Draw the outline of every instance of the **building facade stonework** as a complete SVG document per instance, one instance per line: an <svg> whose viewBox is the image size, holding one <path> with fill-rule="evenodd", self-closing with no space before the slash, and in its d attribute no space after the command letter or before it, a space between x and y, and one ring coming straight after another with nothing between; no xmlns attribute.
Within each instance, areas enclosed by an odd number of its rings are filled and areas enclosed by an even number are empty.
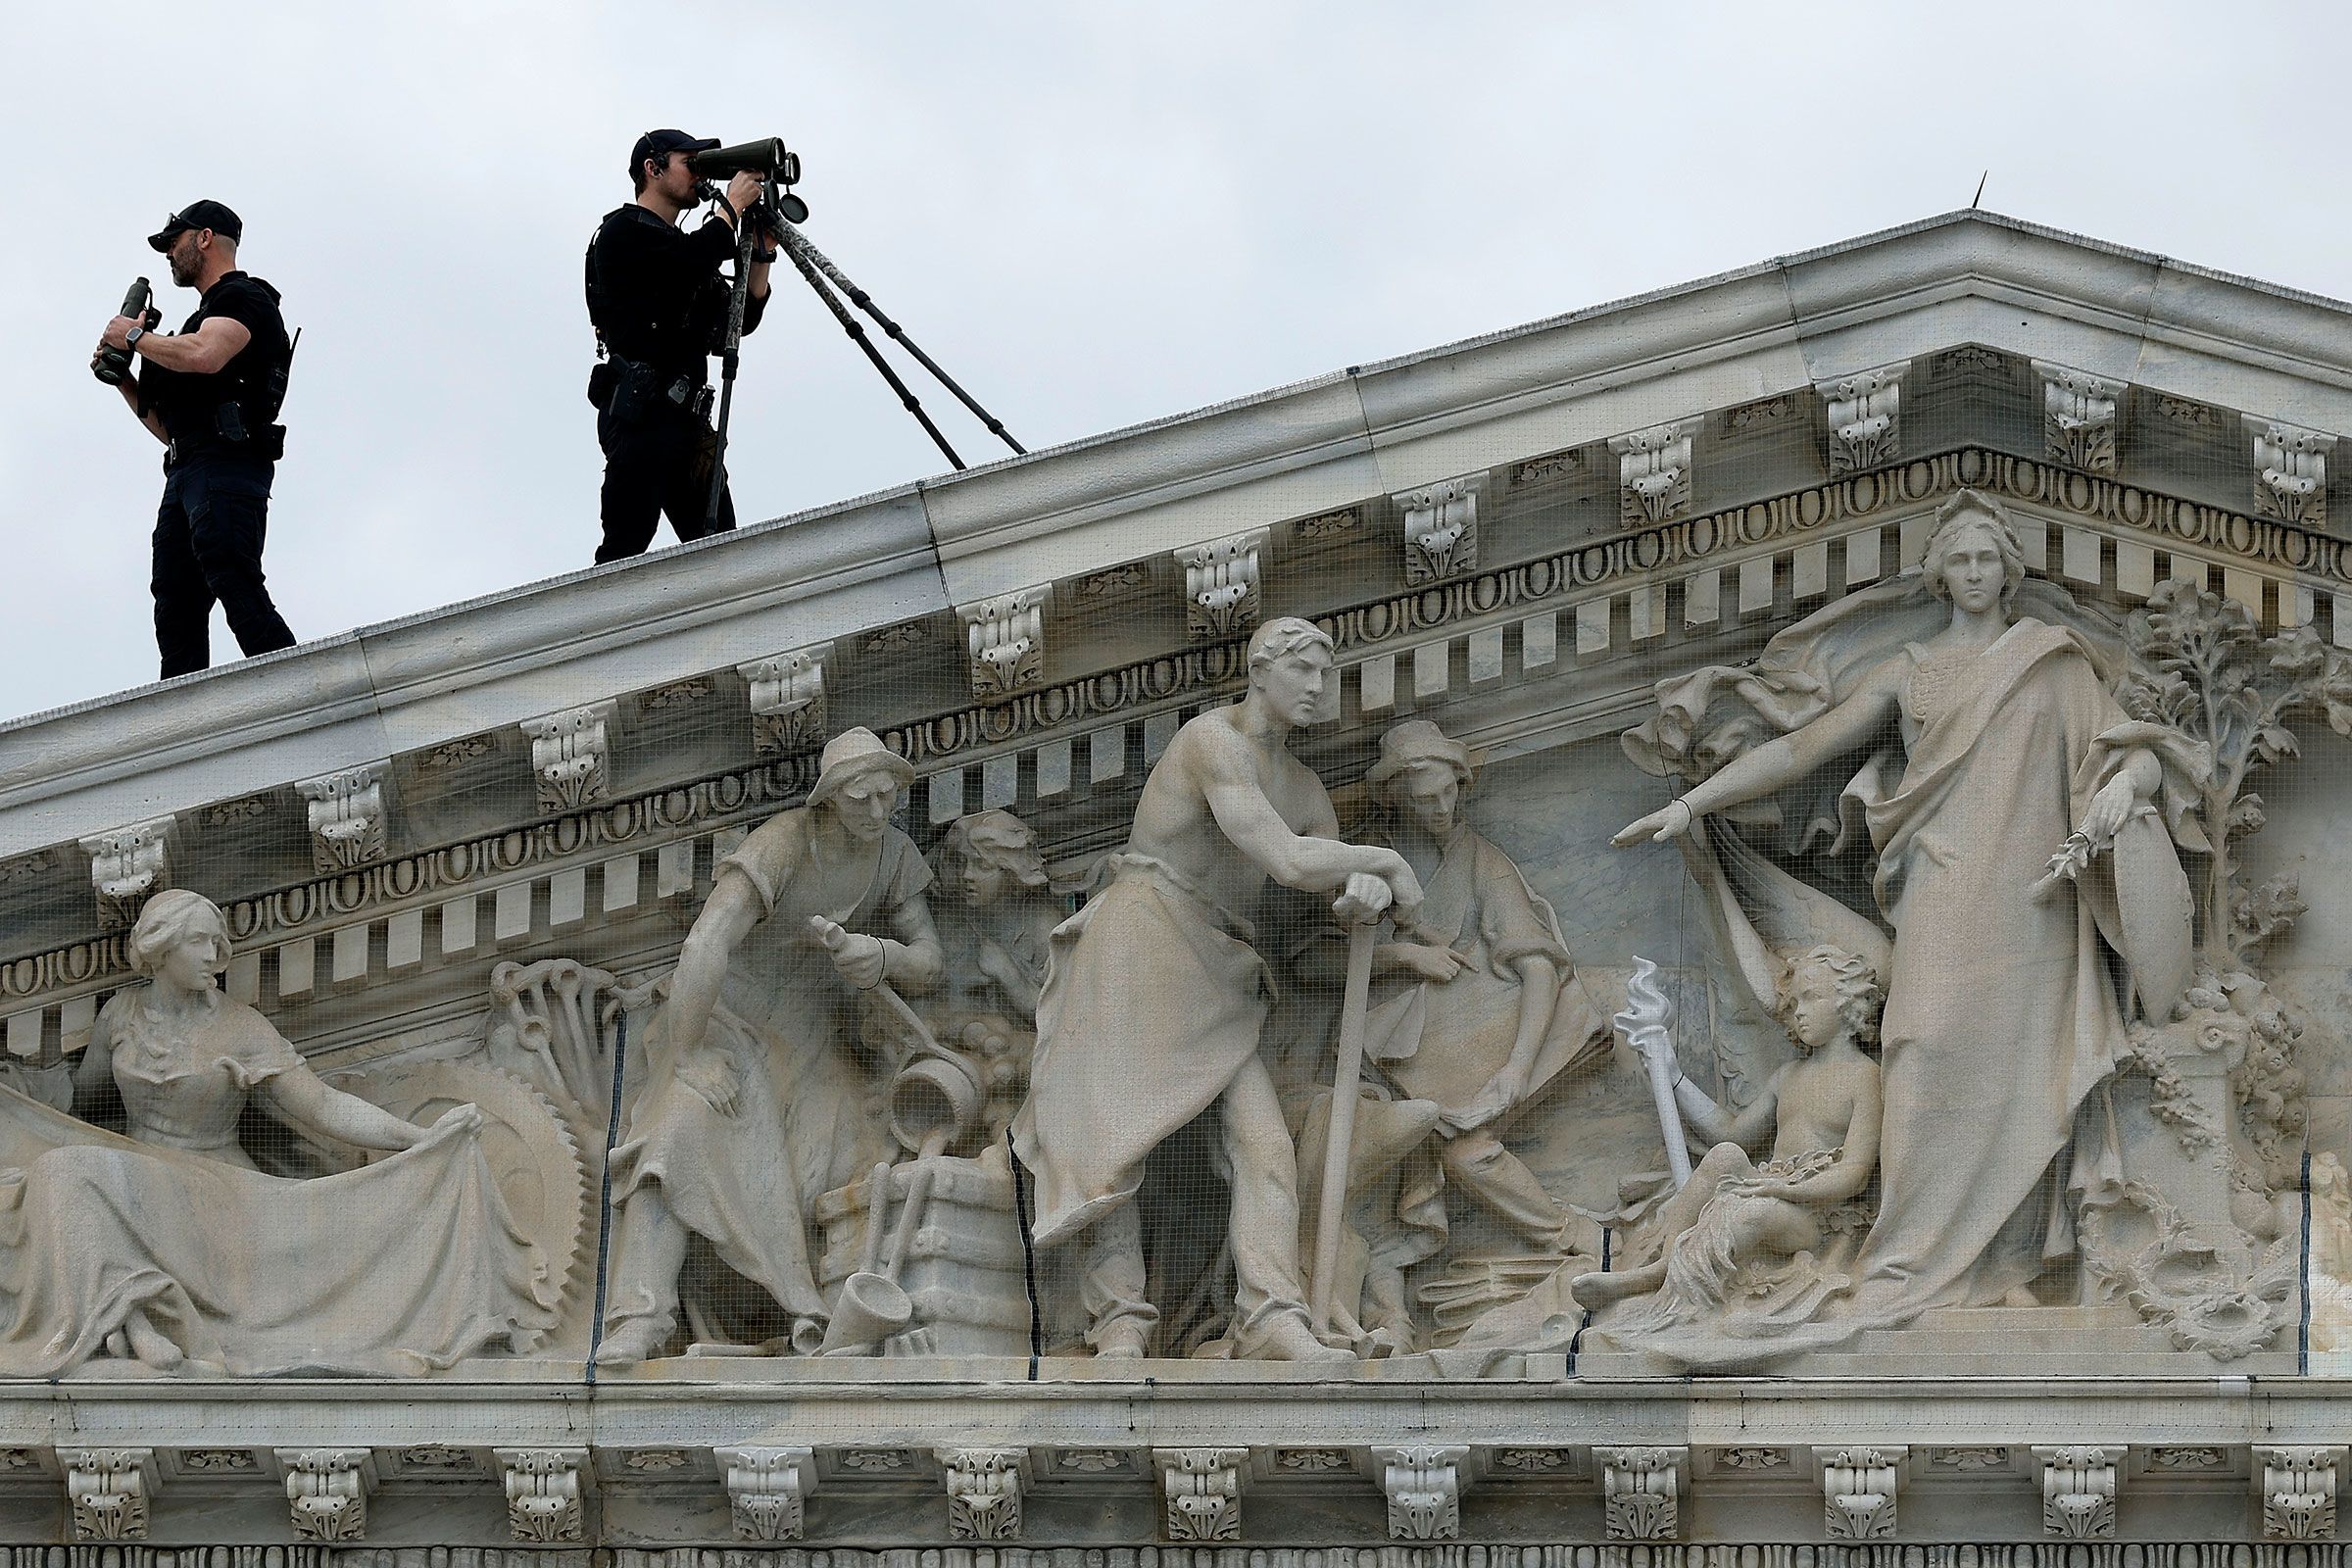
<svg viewBox="0 0 2352 1568"><path fill-rule="evenodd" d="M2332 1563L2352 1413L2352 1099L2342 820L2352 791L2352 566L2328 460L2352 415L2346 308L1973 212L960 474L0 728L0 1545L14 1565L485 1562L821 1565L1471 1562L1510 1567Z"/></svg>

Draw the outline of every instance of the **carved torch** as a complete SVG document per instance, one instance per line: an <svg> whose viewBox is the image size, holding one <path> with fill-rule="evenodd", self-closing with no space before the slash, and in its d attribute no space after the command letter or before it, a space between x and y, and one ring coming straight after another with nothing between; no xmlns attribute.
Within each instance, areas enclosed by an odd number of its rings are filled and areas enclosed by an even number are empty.
<svg viewBox="0 0 2352 1568"><path fill-rule="evenodd" d="M1634 972L1628 983L1629 1007L1613 1016L1615 1024L1644 1062L1674 1182L1679 1190L1691 1176L1691 1165L1682 1118L1673 1090L1679 1072L1670 1028L1675 1013L1671 1000L1654 979L1659 966L1647 958L1636 956Z"/></svg>

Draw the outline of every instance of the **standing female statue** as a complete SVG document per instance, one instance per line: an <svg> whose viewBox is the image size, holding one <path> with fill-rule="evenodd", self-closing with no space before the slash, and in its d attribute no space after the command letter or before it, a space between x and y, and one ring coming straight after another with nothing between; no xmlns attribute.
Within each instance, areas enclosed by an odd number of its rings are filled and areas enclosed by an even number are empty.
<svg viewBox="0 0 2352 1568"><path fill-rule="evenodd" d="M2173 840L2200 841L2167 775L2196 764L2167 732L2126 720L2072 601L2048 584L2028 584L2016 532L1997 502L1969 490L1943 507L1917 580L1853 596L1783 633L1751 671L1706 670L1660 687L1661 717L1627 739L1638 762L1705 776L1690 792L1619 832L1619 846L1683 836L1714 814L1801 796L1877 751L1819 825L1860 815L1875 853L1876 905L1894 932L1885 977L1883 1193L1850 1294L1827 1313L1857 1328L1897 1324L1935 1306L2033 1302L2032 1281L2074 1248L2068 1192L2092 1195L2115 1174L2095 1093L2126 1054L2125 999L2110 976L2109 951L2120 954L2143 1012L2163 1018L2186 977L2189 908ZM1744 899L1785 876L1720 829L1714 847L1746 858Z"/></svg>
<svg viewBox="0 0 2352 1568"><path fill-rule="evenodd" d="M484 1350L522 1349L554 1322L560 1285L539 1249L514 1227L479 1147L480 1111L461 1104L424 1129L321 1081L265 1017L216 987L231 948L220 908L194 892L168 890L148 901L127 941L130 964L146 980L116 994L101 1011L74 1080L78 1103L119 1091L128 1137L116 1137L8 1090L0 1090L0 1377L55 1377L106 1356L168 1372L185 1365L238 1375L301 1372L419 1373ZM256 1097L303 1132L391 1156L341 1174L304 1181L264 1174L237 1141L240 1116Z"/></svg>

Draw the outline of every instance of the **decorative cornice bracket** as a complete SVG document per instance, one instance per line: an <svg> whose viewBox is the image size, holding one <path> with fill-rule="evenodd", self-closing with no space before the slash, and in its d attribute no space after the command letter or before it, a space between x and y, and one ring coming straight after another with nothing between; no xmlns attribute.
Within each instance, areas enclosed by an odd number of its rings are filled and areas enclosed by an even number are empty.
<svg viewBox="0 0 2352 1568"><path fill-rule="evenodd" d="M1908 1458L1907 1446L1816 1446L1811 1450L1820 1472L1824 1496L1826 1534L1834 1541L1872 1541L1892 1539L1895 1533L1897 1494Z"/></svg>
<svg viewBox="0 0 2352 1568"><path fill-rule="evenodd" d="M1904 361L1813 383L1815 392L1823 399L1830 439L1830 472L1836 476L1887 465L1900 455L1900 416L1901 384L1910 362Z"/></svg>
<svg viewBox="0 0 2352 1568"><path fill-rule="evenodd" d="M812 1448L804 1446L731 1446L712 1449L730 1499L734 1532L738 1540L762 1543L796 1542L803 1538L808 1497L816 1490L817 1478Z"/></svg>
<svg viewBox="0 0 2352 1568"><path fill-rule="evenodd" d="M1478 514L1487 479L1484 470L1393 494L1392 499L1403 517L1405 578L1408 584L1419 585L1463 575L1476 569L1478 554Z"/></svg>
<svg viewBox="0 0 2352 1568"><path fill-rule="evenodd" d="M1618 458L1621 521L1633 526L1663 522L1690 509L1693 493L1692 442L1705 422L1698 416L1629 432L1609 439L1608 448Z"/></svg>
<svg viewBox="0 0 2352 1568"><path fill-rule="evenodd" d="M573 810L608 800L611 795L610 729L618 702L610 699L525 720L518 726L531 743L531 764L536 781L538 806L542 811Z"/></svg>
<svg viewBox="0 0 2352 1568"><path fill-rule="evenodd" d="M1260 615L1262 556L1271 528L1259 527L1173 551L1172 557L1184 570L1188 636L1197 642L1232 637L1255 625Z"/></svg>
<svg viewBox="0 0 2352 1568"><path fill-rule="evenodd" d="M965 631L970 679L974 700L984 702L1002 700L1042 683L1045 652L1045 613L1051 598L1052 584L1043 584L956 607Z"/></svg>
<svg viewBox="0 0 2352 1568"><path fill-rule="evenodd" d="M83 1542L139 1541L148 1537L152 1502L160 1484L155 1452L151 1447L107 1447L99 1448L59 1448L58 1458L64 1470L74 1540Z"/></svg>
<svg viewBox="0 0 2352 1568"><path fill-rule="evenodd" d="M103 832L80 840L79 847L89 857L100 926L124 926L133 923L148 898L171 883L171 862L176 840L175 818L168 815Z"/></svg>
<svg viewBox="0 0 2352 1568"><path fill-rule="evenodd" d="M1682 1531L1681 1505L1690 1482L1690 1449L1686 1446L1594 1447L1593 1458L1602 1471L1605 1534L1610 1540L1668 1541L1679 1539Z"/></svg>
<svg viewBox="0 0 2352 1568"><path fill-rule="evenodd" d="M2327 462L2338 437L2334 435L2250 415L2241 416L2244 430L2250 438L2255 478L2254 493L2259 514L2285 522L2321 527L2327 523Z"/></svg>
<svg viewBox="0 0 2352 1568"><path fill-rule="evenodd" d="M749 684L756 752L762 756L782 755L814 748L823 741L827 720L825 671L832 645L819 644L738 664L737 671Z"/></svg>
<svg viewBox="0 0 2352 1568"><path fill-rule="evenodd" d="M2263 1537L2272 1540L2326 1540L2335 1536L2338 1492L2347 1454L2347 1446L2281 1446L2254 1445L2251 1451L2253 1482L2262 1506Z"/></svg>
<svg viewBox="0 0 2352 1568"><path fill-rule="evenodd" d="M1164 1507L1163 1530L1170 1542L1239 1540L1241 1489L1249 1451L1246 1447L1198 1447L1152 1449L1153 1462L1160 1478Z"/></svg>
<svg viewBox="0 0 2352 1568"><path fill-rule="evenodd" d="M388 780L392 764L388 759L340 769L295 783L296 792L305 802L315 869L322 875L356 868L383 858L388 852Z"/></svg>
<svg viewBox="0 0 2352 1568"><path fill-rule="evenodd" d="M2078 1540L2112 1539L2115 1535L2120 1468L2129 1450L2126 1446L2036 1446L2031 1449L2041 1468L2044 1534Z"/></svg>
<svg viewBox="0 0 2352 1568"><path fill-rule="evenodd" d="M300 1540L329 1544L361 1541L366 1533L368 1499L378 1479L371 1449L362 1448L279 1448L274 1451L284 1471L284 1485L294 1530Z"/></svg>
<svg viewBox="0 0 2352 1568"><path fill-rule="evenodd" d="M1370 1456L1381 1469L1381 1483L1388 1501L1388 1528L1391 1539L1405 1541L1455 1540L1459 1533L1459 1501L1465 1487L1463 1472L1472 1449L1462 1445L1415 1445L1396 1446L1372 1446Z"/></svg>
<svg viewBox="0 0 2352 1568"><path fill-rule="evenodd" d="M935 1455L944 1469L949 1504L950 1536L954 1540L992 1542L1017 1540L1021 1532L1023 1496L1030 1477L1030 1457L1027 1448L1015 1447L939 1448Z"/></svg>
<svg viewBox="0 0 2352 1568"><path fill-rule="evenodd" d="M586 1448L501 1448L492 1450L502 1470L510 1530L518 1543L541 1544L576 1544L584 1541L586 1478L589 1454Z"/></svg>
<svg viewBox="0 0 2352 1568"><path fill-rule="evenodd" d="M2116 470L2118 411L2127 382L2099 377L2047 361L2034 360L2030 364L2042 384L2045 451L2051 461L2089 472L2112 473Z"/></svg>

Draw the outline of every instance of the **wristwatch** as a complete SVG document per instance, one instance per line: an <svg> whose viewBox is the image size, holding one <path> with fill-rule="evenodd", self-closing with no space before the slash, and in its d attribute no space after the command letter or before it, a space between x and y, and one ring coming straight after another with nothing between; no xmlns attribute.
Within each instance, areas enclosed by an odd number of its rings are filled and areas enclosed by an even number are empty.
<svg viewBox="0 0 2352 1568"><path fill-rule="evenodd" d="M139 325L134 325L125 332L125 351L133 351L137 342L147 331L146 327Z"/></svg>

